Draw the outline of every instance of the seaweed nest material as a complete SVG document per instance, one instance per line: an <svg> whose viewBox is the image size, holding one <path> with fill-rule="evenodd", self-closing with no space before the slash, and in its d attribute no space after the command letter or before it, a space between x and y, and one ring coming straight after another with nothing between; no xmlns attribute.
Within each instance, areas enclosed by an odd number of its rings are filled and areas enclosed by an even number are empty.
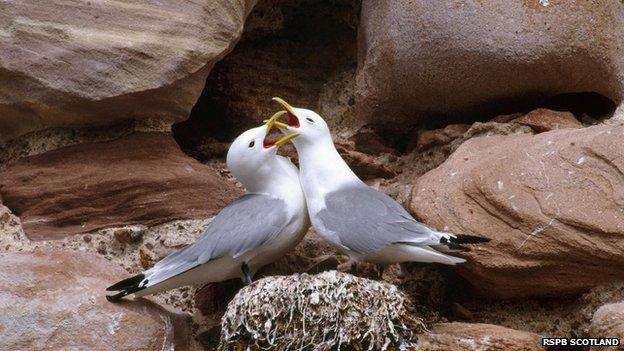
<svg viewBox="0 0 624 351"><path fill-rule="evenodd" d="M412 305L406 295L390 284L357 277L331 270L317 275L300 274L264 278L241 290L229 304L222 321L222 331L219 350L397 350L412 346L415 341L415 335L425 330L422 320L414 316Z"/></svg>

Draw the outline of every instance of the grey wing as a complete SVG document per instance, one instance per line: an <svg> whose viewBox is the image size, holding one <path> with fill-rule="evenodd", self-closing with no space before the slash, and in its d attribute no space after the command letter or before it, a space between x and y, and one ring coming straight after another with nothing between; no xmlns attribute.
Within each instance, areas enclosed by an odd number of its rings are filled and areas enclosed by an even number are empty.
<svg viewBox="0 0 624 351"><path fill-rule="evenodd" d="M150 284L158 283L214 259L229 255L233 257L237 257L251 250L267 244L273 241L288 223L286 212L286 203L282 200L259 194L246 194L223 209L206 228L196 242L164 258L148 271Z"/></svg>
<svg viewBox="0 0 624 351"><path fill-rule="evenodd" d="M365 185L355 185L338 190L328 194L325 199L326 208L318 213L317 217L322 223L323 230L329 231L338 238L341 244L350 250L360 253L376 252L388 245L396 243L405 243L429 245L439 244L439 238L435 231L418 222L400 205L390 197Z"/></svg>

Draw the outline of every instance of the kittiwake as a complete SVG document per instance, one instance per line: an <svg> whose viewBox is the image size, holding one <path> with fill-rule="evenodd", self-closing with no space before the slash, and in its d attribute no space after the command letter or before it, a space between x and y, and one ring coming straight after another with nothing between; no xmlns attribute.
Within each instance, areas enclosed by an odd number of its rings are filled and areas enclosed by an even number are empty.
<svg viewBox="0 0 624 351"><path fill-rule="evenodd" d="M126 295L133 294L138 297L188 285L195 285L241 277L248 284L259 268L280 258L300 242L310 225L304 195L300 186L297 169L287 158L277 155L277 149L293 137L288 135L273 143L265 139L272 126L271 122L265 125L246 131L234 140L227 153L227 165L232 174L245 186L247 193L223 209L210 223L195 243L169 255L144 272L110 286L106 291L121 291L106 298L110 301L117 301ZM270 120L275 121L279 113Z"/></svg>
<svg viewBox="0 0 624 351"><path fill-rule="evenodd" d="M312 224L320 236L350 257L354 268L357 262L365 261L379 264L382 268L389 264L411 261L430 263L439 263L452 265L465 262L465 259L449 255L449 252L470 250L460 244L472 244L490 241L488 239L471 235L458 235L437 231L415 220L405 209L389 196L368 186L356 176L339 154L334 146L328 125L318 114L310 110L292 107L281 98L273 98L286 109L288 116L288 123L274 122L285 134L291 135L299 156L300 178Z"/></svg>

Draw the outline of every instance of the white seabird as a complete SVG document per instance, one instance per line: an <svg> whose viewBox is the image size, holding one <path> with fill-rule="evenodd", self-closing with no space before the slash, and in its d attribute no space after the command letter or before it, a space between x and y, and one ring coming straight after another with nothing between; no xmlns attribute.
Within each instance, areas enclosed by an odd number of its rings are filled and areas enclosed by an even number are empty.
<svg viewBox="0 0 624 351"><path fill-rule="evenodd" d="M245 186L247 193L223 209L206 228L196 242L166 257L144 272L110 286L106 291L121 291L106 298L110 301L117 301L126 295L133 294L138 297L188 285L196 285L239 277L248 284L259 268L280 258L300 242L310 225L304 196L298 179L298 170L287 158L277 155L277 149L293 137L288 135L275 142L266 141L266 136L274 123L270 122L265 125L246 131L234 140L227 153L227 165L232 174ZM279 113L270 120L277 120Z"/></svg>
<svg viewBox="0 0 624 351"><path fill-rule="evenodd" d="M356 268L357 262L365 261L378 264L383 267L389 264L411 261L454 265L466 261L462 258L456 257L446 254L455 251L465 251L469 249L462 245L489 241L489 239L470 235L458 235L437 231L417 221L400 205L387 195L371 188L361 181L349 167L336 150L327 123L316 113L310 110L292 107L281 98L273 98L286 109L289 119L287 124L273 121L285 134L291 135L299 156L300 180L306 199L310 218L313 226L321 237L349 256L353 264L352 269Z"/></svg>

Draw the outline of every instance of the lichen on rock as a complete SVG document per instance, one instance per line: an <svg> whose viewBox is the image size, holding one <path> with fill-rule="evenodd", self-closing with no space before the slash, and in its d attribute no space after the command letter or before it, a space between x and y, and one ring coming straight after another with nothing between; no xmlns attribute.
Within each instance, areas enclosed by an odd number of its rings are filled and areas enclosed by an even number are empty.
<svg viewBox="0 0 624 351"><path fill-rule="evenodd" d="M223 319L219 350L248 349L294 350L389 350L411 345L415 340L415 334L426 330L422 320L413 314L412 305L407 296L391 284L369 280L334 271L329 271L317 275L299 274L288 276L278 276L262 279L241 290L229 305Z"/></svg>

